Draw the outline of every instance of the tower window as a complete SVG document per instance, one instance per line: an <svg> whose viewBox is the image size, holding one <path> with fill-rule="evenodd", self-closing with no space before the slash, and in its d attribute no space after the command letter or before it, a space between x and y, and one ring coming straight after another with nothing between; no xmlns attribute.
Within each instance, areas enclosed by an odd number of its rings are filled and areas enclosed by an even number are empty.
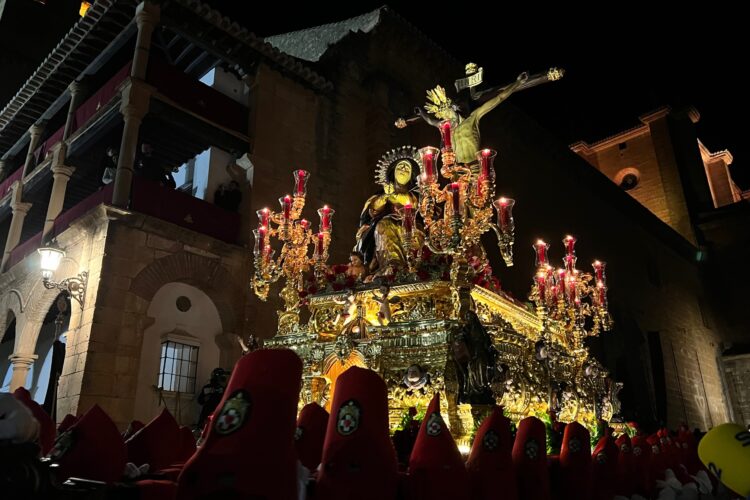
<svg viewBox="0 0 750 500"><path fill-rule="evenodd" d="M634 189L639 184L640 178L640 174L639 170L635 168L630 167L620 170L614 177L613 181L624 190L627 191Z"/></svg>

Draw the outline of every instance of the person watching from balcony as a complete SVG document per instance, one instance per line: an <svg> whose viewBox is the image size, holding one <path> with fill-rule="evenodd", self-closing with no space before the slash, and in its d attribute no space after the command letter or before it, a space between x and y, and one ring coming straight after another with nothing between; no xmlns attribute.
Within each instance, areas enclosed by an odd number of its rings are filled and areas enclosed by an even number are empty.
<svg viewBox="0 0 750 500"><path fill-rule="evenodd" d="M233 180L229 182L221 184L214 194L214 204L231 212L237 212L239 208L242 198L242 194L239 187L239 183Z"/></svg>
<svg viewBox="0 0 750 500"><path fill-rule="evenodd" d="M151 144L145 142L141 144L141 153L136 162L136 174L167 187L176 188L176 184L171 169L164 165L154 156Z"/></svg>
<svg viewBox="0 0 750 500"><path fill-rule="evenodd" d="M107 148L102 164L102 176L101 181L104 186L113 182L115 178L118 159L118 151L113 147L111 146Z"/></svg>

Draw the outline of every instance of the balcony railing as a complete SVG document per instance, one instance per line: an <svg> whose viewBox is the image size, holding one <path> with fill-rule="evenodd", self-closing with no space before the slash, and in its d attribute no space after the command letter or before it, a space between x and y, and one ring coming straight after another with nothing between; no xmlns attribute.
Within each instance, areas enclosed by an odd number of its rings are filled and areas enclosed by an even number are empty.
<svg viewBox="0 0 750 500"><path fill-rule="evenodd" d="M182 192L162 186L152 181L135 176L131 196L131 210L136 211L209 236L222 241L233 244L237 242L240 225L240 215L226 210L210 203Z"/></svg>
<svg viewBox="0 0 750 500"><path fill-rule="evenodd" d="M240 215L223 209L205 201L145 179L136 176L133 180L133 189L131 195L131 210L146 215L151 216L231 244L236 244L240 226ZM113 184L109 184L59 215L54 222L51 236L57 236L70 227L72 223L100 204L111 204ZM12 267L41 246L42 231L18 245L11 253L7 267Z"/></svg>

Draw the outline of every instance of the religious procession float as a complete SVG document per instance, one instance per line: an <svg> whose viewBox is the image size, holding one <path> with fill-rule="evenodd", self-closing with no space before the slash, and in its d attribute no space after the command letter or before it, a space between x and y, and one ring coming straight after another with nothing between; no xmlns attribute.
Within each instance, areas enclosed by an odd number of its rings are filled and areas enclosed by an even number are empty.
<svg viewBox="0 0 750 500"><path fill-rule="evenodd" d="M511 85L480 91L482 69L470 64L465 78L456 82L457 90L468 89L479 104L464 118L441 86L427 92L428 103L411 118L396 121L397 128L422 119L439 130L441 148L404 146L386 152L377 164L376 180L382 189L366 201L348 265L329 265L328 260L335 211L326 205L318 210L320 223L317 232L303 216L309 172L295 170L293 194L279 198L280 210L260 209L255 234L253 289L265 301L274 282L282 281L283 309L278 311L278 334L264 343L265 347L293 349L304 361L304 378L300 406L314 401L328 408L338 376L351 366L368 367L381 375L388 386L391 428L395 430L411 413L425 409L435 393L440 393L441 409L459 445L468 445L478 423L493 404L501 405L514 422L531 415L563 422L578 421L593 430L599 420L610 421L620 408L616 395L620 387L586 349L585 339L609 330L611 322L607 306L605 262L594 261L590 273L577 267L575 236L564 236L562 267L556 269L549 258L549 244L541 240L535 242L536 263L528 305L515 300L501 290L482 243L482 235L494 231L505 266L513 266L514 228L514 200L496 194L495 151L481 148L478 120L514 92L563 77L560 69L536 75L521 74Z"/></svg>

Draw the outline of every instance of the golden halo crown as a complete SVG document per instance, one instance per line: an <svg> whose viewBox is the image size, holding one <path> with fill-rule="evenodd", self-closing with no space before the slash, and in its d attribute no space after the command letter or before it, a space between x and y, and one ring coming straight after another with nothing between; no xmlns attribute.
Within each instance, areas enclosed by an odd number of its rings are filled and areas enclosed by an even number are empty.
<svg viewBox="0 0 750 500"><path fill-rule="evenodd" d="M410 160L416 163L417 167L421 170L421 159L417 148L413 146L402 146L391 150L384 154L377 163L375 178L377 183L384 186L390 182L388 179L388 175L390 167L400 160Z"/></svg>
<svg viewBox="0 0 750 500"><path fill-rule="evenodd" d="M450 114L447 112L452 110L452 100L446 96L445 89L439 85L433 89L427 91L427 96L428 102L424 105L425 110L441 119L446 119L450 118Z"/></svg>

